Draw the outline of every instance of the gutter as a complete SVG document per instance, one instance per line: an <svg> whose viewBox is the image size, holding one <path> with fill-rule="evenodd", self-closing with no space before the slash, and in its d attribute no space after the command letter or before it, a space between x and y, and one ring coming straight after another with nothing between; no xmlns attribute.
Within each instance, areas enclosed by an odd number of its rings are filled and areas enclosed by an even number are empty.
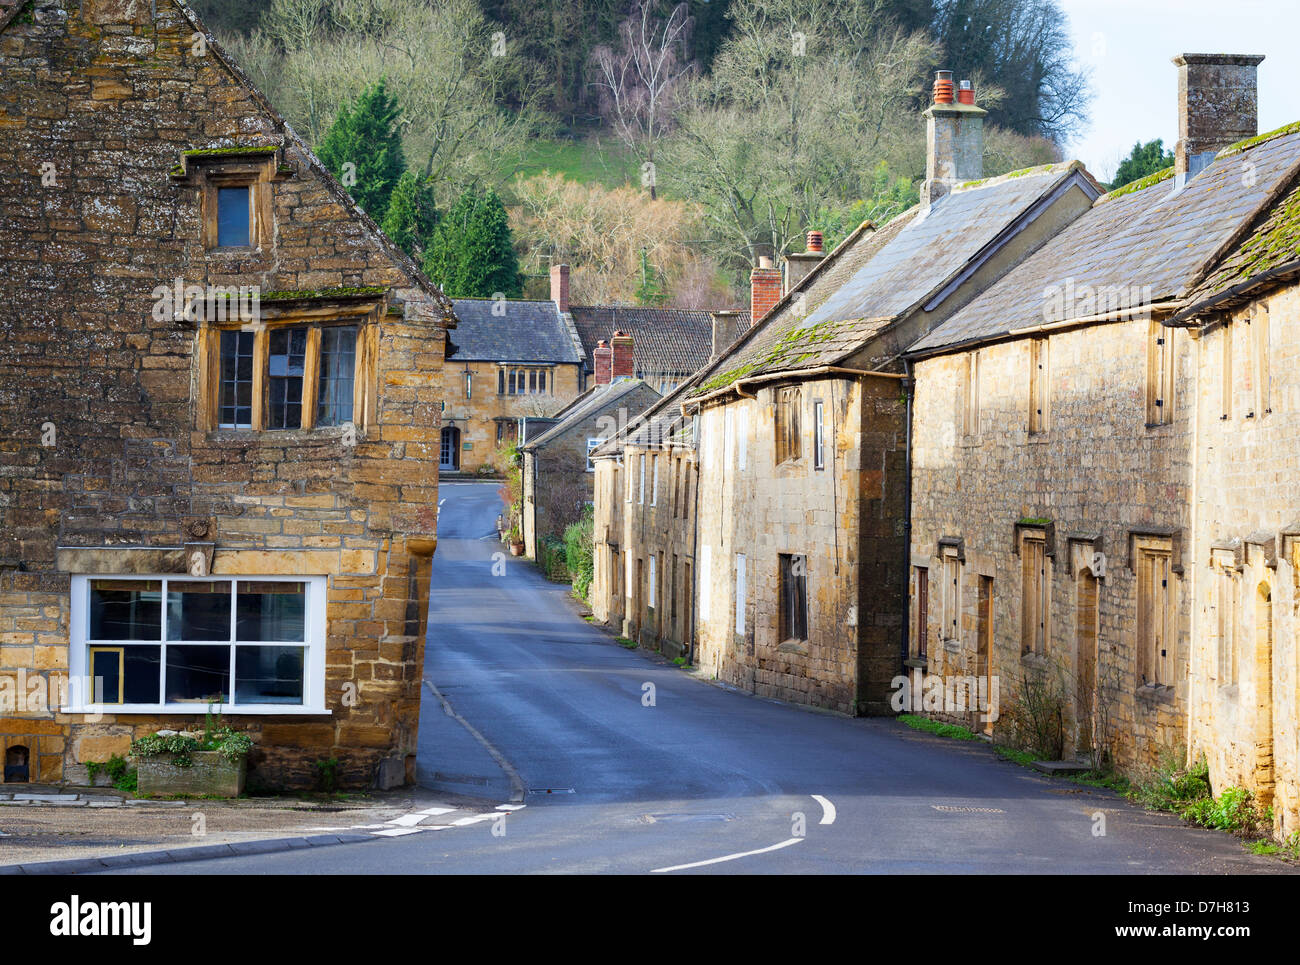
<svg viewBox="0 0 1300 965"><path fill-rule="evenodd" d="M1192 327L1195 318L1213 311L1217 306L1243 298L1248 298L1258 289L1274 283L1281 283L1300 273L1300 259L1296 259L1247 280L1229 288L1209 299L1185 307L1170 320L1171 324L1183 327Z"/></svg>
<svg viewBox="0 0 1300 965"><path fill-rule="evenodd" d="M733 391L741 397L753 398L755 394L745 392L744 387L748 385L793 378L805 378L823 375L842 375L856 378L873 377L891 379L902 381L907 377L901 374L858 369L832 365L828 365L805 369L783 370L740 379L724 387L686 401L681 404L682 415L686 417L688 407L700 408L705 402Z"/></svg>

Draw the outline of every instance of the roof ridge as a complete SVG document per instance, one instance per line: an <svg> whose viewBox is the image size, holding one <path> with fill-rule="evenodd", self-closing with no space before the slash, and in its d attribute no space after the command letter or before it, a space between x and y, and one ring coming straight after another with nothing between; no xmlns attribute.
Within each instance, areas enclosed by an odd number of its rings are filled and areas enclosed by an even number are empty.
<svg viewBox="0 0 1300 965"><path fill-rule="evenodd" d="M1003 184L1023 177L1061 173L1077 170L1081 171L1100 188L1100 183L1090 173L1082 161L1075 159L1074 160L1053 162L1008 172L1000 175L963 182L952 188L952 193L978 190Z"/></svg>

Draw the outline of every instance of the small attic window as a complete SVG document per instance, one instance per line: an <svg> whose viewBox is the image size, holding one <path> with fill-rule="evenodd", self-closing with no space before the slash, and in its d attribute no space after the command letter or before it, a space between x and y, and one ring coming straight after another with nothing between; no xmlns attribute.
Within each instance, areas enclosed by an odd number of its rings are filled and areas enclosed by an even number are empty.
<svg viewBox="0 0 1300 965"><path fill-rule="evenodd" d="M248 185L233 187L220 187L217 192L217 247L249 247L251 235L250 189Z"/></svg>

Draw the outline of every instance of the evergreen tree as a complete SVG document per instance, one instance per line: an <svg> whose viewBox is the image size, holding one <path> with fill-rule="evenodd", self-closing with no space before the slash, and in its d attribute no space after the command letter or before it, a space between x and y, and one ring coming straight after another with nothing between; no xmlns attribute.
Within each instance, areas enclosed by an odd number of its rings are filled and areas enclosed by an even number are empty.
<svg viewBox="0 0 1300 965"><path fill-rule="evenodd" d="M383 230L393 242L420 262L428 246L437 223L437 215L432 187L427 181L422 181L413 171L406 171L401 177L392 192L387 211L381 225Z"/></svg>
<svg viewBox="0 0 1300 965"><path fill-rule="evenodd" d="M1128 157L1121 162L1117 169L1111 186L1112 190L1167 168L1174 163L1174 155L1164 150L1162 139L1156 139L1145 144L1137 143Z"/></svg>
<svg viewBox="0 0 1300 965"><path fill-rule="evenodd" d="M522 278L512 240L506 209L496 193L490 189L483 194L468 190L460 196L451 209L438 223L424 257L424 272L452 298L493 298L499 293L516 298L522 295Z"/></svg>
<svg viewBox="0 0 1300 965"><path fill-rule="evenodd" d="M321 161L350 192L361 208L376 220L383 219L387 211L390 197L406 166L398 125L401 110L395 98L387 94L383 79L361 91L353 105L344 104L315 151Z"/></svg>

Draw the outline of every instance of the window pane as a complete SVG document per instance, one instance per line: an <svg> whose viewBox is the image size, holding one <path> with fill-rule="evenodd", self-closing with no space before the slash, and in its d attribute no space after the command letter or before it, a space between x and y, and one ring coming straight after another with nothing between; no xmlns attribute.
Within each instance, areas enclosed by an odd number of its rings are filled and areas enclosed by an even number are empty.
<svg viewBox="0 0 1300 965"><path fill-rule="evenodd" d="M221 386L219 424L224 427L251 427L254 336L254 332L222 331L220 344L221 356Z"/></svg>
<svg viewBox="0 0 1300 965"><path fill-rule="evenodd" d="M108 648L91 647L89 661L91 677L91 700L96 703L144 703L151 704L159 702L159 667L161 647L157 645L145 645Z"/></svg>
<svg viewBox="0 0 1300 965"><path fill-rule="evenodd" d="M304 328L280 329L271 330L269 341L268 372L269 405L267 428L272 429L297 428L301 427L303 379L308 331Z"/></svg>
<svg viewBox="0 0 1300 965"><path fill-rule="evenodd" d="M161 580L93 580L90 586L90 638L97 640L159 640L161 635Z"/></svg>
<svg viewBox="0 0 1300 965"><path fill-rule="evenodd" d="M217 242L218 246L250 246L250 211L249 190L248 186L243 187L218 188L218 225Z"/></svg>
<svg viewBox="0 0 1300 965"><path fill-rule="evenodd" d="M338 426L353 420L353 411L356 343L357 329L353 327L329 327L321 330L320 373L316 424L320 426Z"/></svg>
<svg viewBox="0 0 1300 965"><path fill-rule="evenodd" d="M245 642L305 642L305 584L298 582L242 582L238 584L236 619L236 639Z"/></svg>
<svg viewBox="0 0 1300 965"><path fill-rule="evenodd" d="M228 645L186 645L172 644L167 650L166 687L166 702L178 702L209 703L229 693L229 669L230 649Z"/></svg>
<svg viewBox="0 0 1300 965"><path fill-rule="evenodd" d="M299 704L303 703L304 647L238 646L236 650L236 674L235 697L239 703L272 703Z"/></svg>
<svg viewBox="0 0 1300 965"><path fill-rule="evenodd" d="M230 641L231 585L229 581L215 582L172 581L168 582L167 603L167 639L178 641Z"/></svg>
<svg viewBox="0 0 1300 965"><path fill-rule="evenodd" d="M541 370L538 375L538 388L539 392L546 393L546 383L547 375L545 370Z"/></svg>

